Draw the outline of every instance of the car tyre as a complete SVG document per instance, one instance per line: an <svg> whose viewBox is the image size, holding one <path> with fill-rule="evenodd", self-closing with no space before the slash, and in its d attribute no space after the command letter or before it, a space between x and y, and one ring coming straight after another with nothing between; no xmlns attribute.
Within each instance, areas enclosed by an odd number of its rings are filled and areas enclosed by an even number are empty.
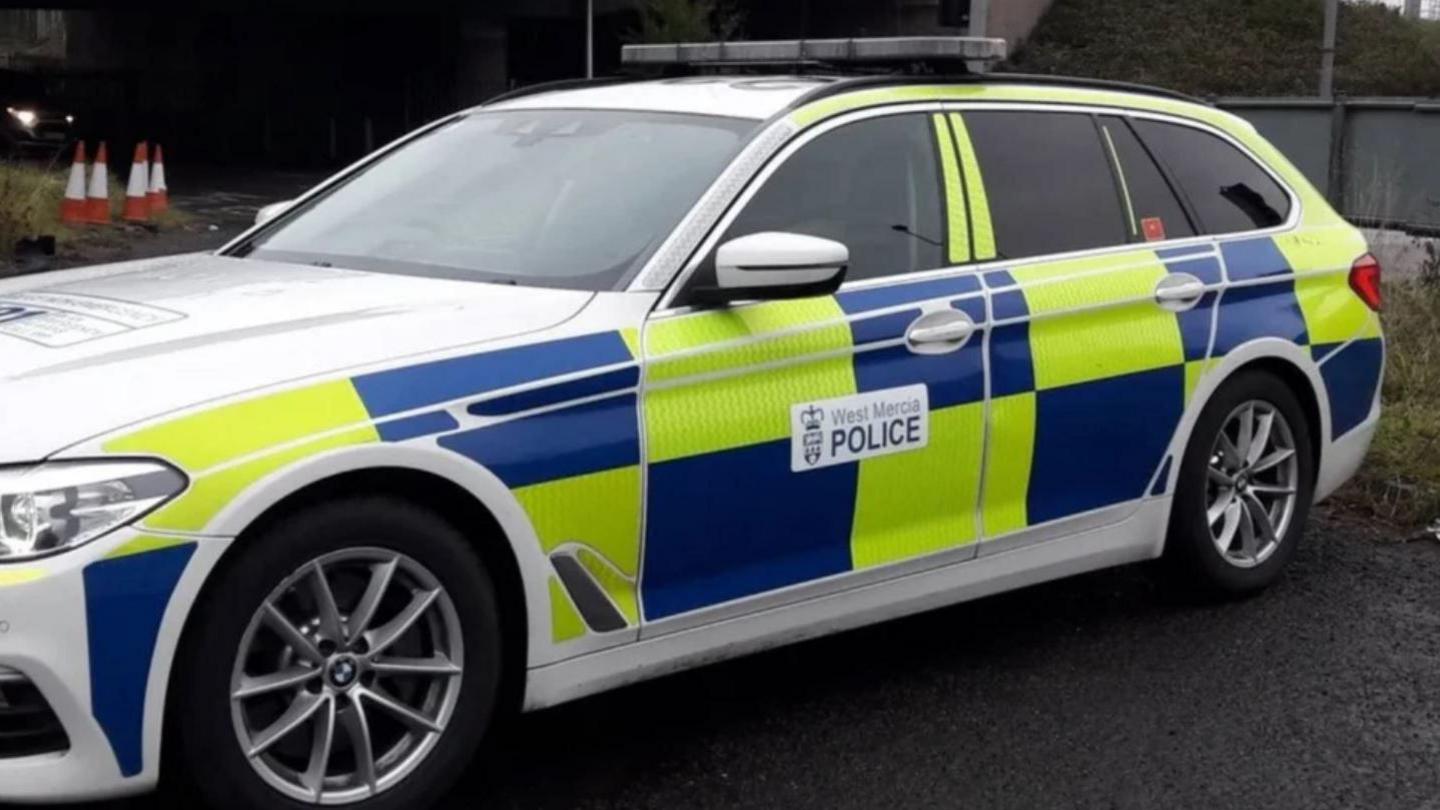
<svg viewBox="0 0 1440 810"><path fill-rule="evenodd" d="M1260 369L1242 371L1219 387L1197 420L1179 469L1162 567L1172 580L1192 594L1211 598L1236 597L1257 593L1275 581L1293 555L1305 529L1314 495L1315 463L1310 422L1293 390L1281 379Z"/></svg>
<svg viewBox="0 0 1440 810"><path fill-rule="evenodd" d="M317 799L365 810L427 807L455 782L470 763L497 709L502 649L496 588L481 560L459 529L434 513L404 500L376 496L347 498L310 507L274 523L243 543L213 576L194 611L172 677L174 688L166 763L167 780L181 779L181 790L217 808L313 807ZM234 696L284 678L287 672L294 684L236 700ZM305 711L310 715L291 732L271 742L272 732ZM282 627L286 622L306 637L298 640ZM373 766L362 765L366 746ZM330 750L317 757L323 740Z"/></svg>

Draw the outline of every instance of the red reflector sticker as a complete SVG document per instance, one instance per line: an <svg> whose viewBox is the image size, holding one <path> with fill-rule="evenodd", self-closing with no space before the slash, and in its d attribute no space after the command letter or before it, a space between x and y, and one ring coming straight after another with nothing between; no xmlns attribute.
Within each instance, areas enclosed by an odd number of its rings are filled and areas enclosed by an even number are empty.
<svg viewBox="0 0 1440 810"><path fill-rule="evenodd" d="M1162 218L1156 217L1143 218L1141 224L1146 241L1163 241L1166 237L1165 228Z"/></svg>

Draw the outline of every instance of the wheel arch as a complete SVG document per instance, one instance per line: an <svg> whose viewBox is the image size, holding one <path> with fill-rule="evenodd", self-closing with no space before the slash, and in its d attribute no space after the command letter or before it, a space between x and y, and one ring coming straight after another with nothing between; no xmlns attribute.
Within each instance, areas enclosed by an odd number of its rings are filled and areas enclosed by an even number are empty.
<svg viewBox="0 0 1440 810"><path fill-rule="evenodd" d="M165 703L175 694L175 682L183 667L178 666L197 625L198 608L206 599L206 584L223 573L252 540L271 526L315 504L344 494L398 497L431 510L457 527L478 553L494 579L500 601L505 663L500 687L503 712L518 711L523 702L532 655L536 652L535 627L548 628L548 623L536 617L549 608L534 592L545 587L545 580L534 573L534 566L546 564L527 518L502 483L478 466L461 461L470 478L456 477L447 457L415 448L383 448L374 446L323 454L261 482L234 501L211 524L212 532L235 537L206 574L196 597L181 622L165 682ZM165 711L160 742L160 774L170 757L169 746L176 737L171 728L171 712ZM387 458L383 450L411 450Z"/></svg>
<svg viewBox="0 0 1440 810"><path fill-rule="evenodd" d="M1200 416L1218 390L1243 371L1262 370L1280 379L1297 395L1307 419L1314 462L1314 476L1320 476L1330 433L1330 413L1323 380L1318 367L1306 348L1278 338L1266 338L1240 346L1223 356L1211 359L1212 366L1198 382L1173 439L1167 458L1169 465L1164 489L1167 497L1175 490L1180 464ZM1157 555L1164 542L1157 547Z"/></svg>

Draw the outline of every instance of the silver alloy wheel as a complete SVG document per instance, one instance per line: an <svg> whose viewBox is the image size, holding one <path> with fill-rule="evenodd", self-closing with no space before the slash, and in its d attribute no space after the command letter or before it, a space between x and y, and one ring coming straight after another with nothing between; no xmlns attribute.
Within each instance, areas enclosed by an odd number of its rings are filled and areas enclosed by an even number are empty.
<svg viewBox="0 0 1440 810"><path fill-rule="evenodd" d="M1262 564L1275 552L1290 526L1297 502L1299 466L1292 430L1283 414L1271 403L1253 399L1239 406L1228 416L1214 442L1208 464L1207 501L1207 523L1216 548L1227 562L1240 568L1250 568Z"/></svg>
<svg viewBox="0 0 1440 810"><path fill-rule="evenodd" d="M230 689L232 721L241 749L257 773L269 784L292 799L314 804L346 804L366 799L400 783L430 755L452 717L459 696L464 655L459 617L449 596L430 571L403 554L380 548L355 548L328 554L305 564L271 592L249 623L233 665Z"/></svg>

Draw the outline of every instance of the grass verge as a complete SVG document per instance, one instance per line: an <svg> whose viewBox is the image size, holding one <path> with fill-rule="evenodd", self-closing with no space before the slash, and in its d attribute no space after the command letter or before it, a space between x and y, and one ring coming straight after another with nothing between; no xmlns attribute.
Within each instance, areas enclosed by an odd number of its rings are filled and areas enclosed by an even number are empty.
<svg viewBox="0 0 1440 810"><path fill-rule="evenodd" d="M69 166L0 160L0 277L5 275L4 264L11 259L17 242L24 238L42 235L54 235L64 253L123 244L129 236L129 229L117 218L125 202L125 187L113 170L110 176L109 193L114 224L97 226L69 226L61 222L59 214L69 174ZM152 218L150 225L162 229L182 225L191 219L188 215L172 206L169 210Z"/></svg>
<svg viewBox="0 0 1440 810"><path fill-rule="evenodd" d="M1408 279L1386 283L1384 320L1387 340L1386 374L1383 389L1384 412L1368 458L1352 481L1334 497L1337 505L1413 530L1432 525L1440 516L1440 282Z"/></svg>

